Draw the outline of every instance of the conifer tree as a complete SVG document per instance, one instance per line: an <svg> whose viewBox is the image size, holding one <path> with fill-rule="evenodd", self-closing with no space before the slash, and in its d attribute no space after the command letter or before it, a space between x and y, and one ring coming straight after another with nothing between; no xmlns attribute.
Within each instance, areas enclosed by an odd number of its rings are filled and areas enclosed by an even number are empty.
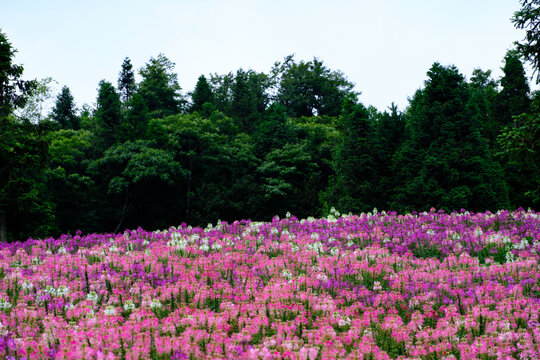
<svg viewBox="0 0 540 360"><path fill-rule="evenodd" d="M122 65L118 80L118 91L120 95L122 102L127 103L132 97L136 90L135 76L131 62L131 61L127 56L123 61Z"/></svg>
<svg viewBox="0 0 540 360"><path fill-rule="evenodd" d="M523 65L517 54L510 50L506 55L504 60L505 64L503 68L504 75L501 79L501 83L502 89L497 96L495 100L495 117L500 129L512 123L512 117L526 113L530 110L531 101L529 96L530 90Z"/></svg>
<svg viewBox="0 0 540 360"><path fill-rule="evenodd" d="M478 118L474 113L474 108L469 106L470 90L463 77L454 66L445 67L436 62L428 72L428 79L425 83L425 88L417 91L412 100L407 115L407 130L410 136L396 156L394 167L400 182L396 190L393 207L403 210L438 208L449 210L470 209L476 211L489 209L494 210L507 206L508 202L507 188L500 176L501 170L491 157L485 139L481 136Z"/></svg>
<svg viewBox="0 0 540 360"><path fill-rule="evenodd" d="M375 188L374 184L377 178L376 170L377 166L374 156L373 127L371 123L369 111L361 103L356 103L355 99L348 99L344 106L343 113L339 120L339 128L343 137L337 149L334 167L336 175L334 181L330 181L329 189L326 202L330 206L334 206L344 212L361 212L373 209L376 200Z"/></svg>
<svg viewBox="0 0 540 360"><path fill-rule="evenodd" d="M79 129L79 122L76 113L76 109L73 96L72 95L69 88L67 86L63 86L61 90L56 99L55 107L52 109L52 113L51 115L52 119L58 123L61 129L72 129L76 130Z"/></svg>
<svg viewBox="0 0 540 360"><path fill-rule="evenodd" d="M191 95L192 99L192 104L190 108L190 112L201 111L204 103L213 103L214 98L212 90L205 76L201 75L198 79L197 83L193 92Z"/></svg>
<svg viewBox="0 0 540 360"><path fill-rule="evenodd" d="M99 83L99 87L97 101L97 107L95 112L95 116L98 126L98 135L102 144L107 148L115 143L118 139L122 121L122 112L120 99L119 95L112 84L104 80Z"/></svg>

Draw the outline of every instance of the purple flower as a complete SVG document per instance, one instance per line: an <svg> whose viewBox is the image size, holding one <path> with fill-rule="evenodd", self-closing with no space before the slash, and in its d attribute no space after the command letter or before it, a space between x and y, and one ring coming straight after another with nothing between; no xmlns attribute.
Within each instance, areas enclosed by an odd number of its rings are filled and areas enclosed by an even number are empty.
<svg viewBox="0 0 540 360"><path fill-rule="evenodd" d="M179 349L178 351L174 351L172 355L171 356L171 360L187 360L188 358L188 356L181 351Z"/></svg>

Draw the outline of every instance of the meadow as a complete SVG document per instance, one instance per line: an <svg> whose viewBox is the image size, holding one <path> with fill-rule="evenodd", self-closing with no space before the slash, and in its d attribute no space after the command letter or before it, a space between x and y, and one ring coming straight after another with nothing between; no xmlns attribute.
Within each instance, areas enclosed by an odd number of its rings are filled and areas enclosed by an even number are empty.
<svg viewBox="0 0 540 360"><path fill-rule="evenodd" d="M275 217L269 222L238 221L231 223L222 222L202 228L183 225L162 231L131 230L116 234L76 234L0 245L0 358L11 359L346 359L540 359L540 213L521 210L478 213L433 211L401 215L391 212L374 212L358 215L342 215L333 210L327 218L300 220L289 214L283 219Z"/></svg>

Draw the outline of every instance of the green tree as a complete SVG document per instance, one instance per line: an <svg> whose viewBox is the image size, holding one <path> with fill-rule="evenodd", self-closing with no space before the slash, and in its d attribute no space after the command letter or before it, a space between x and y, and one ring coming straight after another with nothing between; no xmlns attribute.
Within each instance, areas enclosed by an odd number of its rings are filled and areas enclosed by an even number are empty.
<svg viewBox="0 0 540 360"><path fill-rule="evenodd" d="M148 108L143 98L139 93L135 93L130 99L128 103L128 107L125 116L122 120L120 137L122 141L141 139L145 136L149 119Z"/></svg>
<svg viewBox="0 0 540 360"><path fill-rule="evenodd" d="M473 71L470 81L471 97L470 102L472 106L476 107L475 114L477 114L479 123L481 124L481 132L488 142L490 149L494 148L496 144L496 139L501 130L494 113L494 108L497 96L498 96L498 85L496 81L491 78L491 70L484 71L478 68L473 70Z"/></svg>
<svg viewBox="0 0 540 360"><path fill-rule="evenodd" d="M59 124L60 129L71 129L75 130L79 129L79 120L76 114L76 108L73 97L70 90L67 86L63 86L60 93L57 96L56 100L55 105L52 110L51 115L52 120Z"/></svg>
<svg viewBox="0 0 540 360"><path fill-rule="evenodd" d="M272 71L273 77L278 84L277 94L276 98L278 102L285 106L290 116L295 117L320 115L321 116L339 116L343 103L346 98L352 94L353 84L348 81L342 72L338 71L333 71L325 67L322 61L315 58L311 61L306 62L302 61L296 63L292 55L285 58L284 63L276 63Z"/></svg>
<svg viewBox="0 0 540 360"><path fill-rule="evenodd" d="M106 191L107 198L102 200L107 206L103 206L101 215L107 229L119 231L123 225L130 227L143 226L152 226L159 222L163 226L157 217L161 214L158 208L164 205L159 201L165 199L178 177L182 177L184 173L180 166L173 158L173 154L165 149L158 149L153 147L151 142L143 140L136 140L114 145L104 152L103 157L92 163L89 168L95 178L99 178Z"/></svg>
<svg viewBox="0 0 540 360"><path fill-rule="evenodd" d="M292 123L287 121L288 117L286 110L281 104L274 103L266 110L261 121L256 127L253 133L254 150L257 157L263 159L271 150L281 148L286 144L296 142L296 135Z"/></svg>
<svg viewBox="0 0 540 360"><path fill-rule="evenodd" d="M497 96L495 100L495 117L500 129L512 123L512 117L518 115L529 112L531 101L529 95L530 90L523 65L515 52L509 51L504 58L505 64L503 68L504 75L501 79L501 83L502 89Z"/></svg>
<svg viewBox="0 0 540 360"><path fill-rule="evenodd" d="M52 94L53 92L51 84L55 81L50 77L49 77L36 81L36 87L27 98L26 104L22 108L15 112L18 117L27 119L34 123L38 123L46 119L45 113L49 106L49 102L52 101Z"/></svg>
<svg viewBox="0 0 540 360"><path fill-rule="evenodd" d="M364 212L374 208L377 197L375 190L375 184L378 179L377 166L374 155L374 132L370 112L361 104L352 99L346 102L342 115L339 120L339 129L341 133L341 142L337 148L334 168L336 176L330 184L326 202L330 205L334 206L345 212Z"/></svg>
<svg viewBox="0 0 540 360"><path fill-rule="evenodd" d="M13 64L13 58L16 51L12 46L5 34L0 31L0 241L23 240L29 236L44 236L50 234L54 227L54 218L52 212L54 205L46 195L43 167L47 160L47 144L43 138L43 134L47 131L46 124L33 124L27 119L17 119L13 116L13 112L23 107L36 85L36 81L29 81L21 80L24 66Z"/></svg>
<svg viewBox="0 0 540 360"><path fill-rule="evenodd" d="M194 90L192 94L191 93L192 103L190 108L190 112L201 111L203 107L203 104L208 103L213 103L214 99L212 89L208 81L204 75L201 75L198 79Z"/></svg>
<svg viewBox="0 0 540 360"><path fill-rule="evenodd" d="M7 37L0 29L0 120L6 119L15 109L24 107L29 96L37 85L35 80L29 81L19 79L23 72L23 66L12 63L16 51L12 46Z"/></svg>
<svg viewBox="0 0 540 360"><path fill-rule="evenodd" d="M252 133L254 129L260 121L268 103L268 98L266 91L269 85L268 77L262 73L257 73L252 70L246 71L239 69L236 74L234 82L232 86L232 98L230 110L230 115L236 119L242 131Z"/></svg>
<svg viewBox="0 0 540 360"><path fill-rule="evenodd" d="M55 205L50 197L46 187L45 166L48 160L47 153L47 143L44 138L47 131L47 124L33 124L26 119L20 120L11 117L1 119L0 127L0 241L6 241L25 240L29 237L43 237L52 235L56 230L56 225L53 212Z"/></svg>
<svg viewBox="0 0 540 360"><path fill-rule="evenodd" d="M49 133L46 139L49 143L48 154L50 160L47 172L47 188L56 202L55 215L59 229L63 233L75 233L78 229L86 232L103 230L99 227L97 215L98 205L96 201L97 196L95 183L88 173L87 169L93 145L93 134L87 130L63 129Z"/></svg>
<svg viewBox="0 0 540 360"><path fill-rule="evenodd" d="M121 99L124 103L128 103L132 97L136 90L135 74L134 73L130 58L126 57L123 62L121 68L118 79L118 90Z"/></svg>
<svg viewBox="0 0 540 360"><path fill-rule="evenodd" d="M312 215L313 209L309 208L310 203L306 201L306 195L310 195L313 189L310 188L310 180L318 176L318 167L307 150L305 143L297 143L295 144L286 144L282 148L273 150L268 153L261 164L257 169L257 172L261 178L261 188L264 200L263 213L264 218L268 219L277 214L283 215L284 212L289 211L302 217Z"/></svg>
<svg viewBox="0 0 540 360"><path fill-rule="evenodd" d="M396 155L394 166L398 179L393 208L400 210L439 208L450 210L465 208L475 211L500 209L508 205L507 189L501 175L502 171L490 156L485 139L481 136L478 118L470 105L470 88L455 66L445 67L436 62L428 72L428 79L425 83L425 88L417 91L411 101L407 114L407 132L409 137Z"/></svg>
<svg viewBox="0 0 540 360"><path fill-rule="evenodd" d="M374 172L377 176L373 182L374 189L373 206L379 209L390 209L395 187L397 186L395 173L392 167L392 162L395 155L400 148L405 139L405 115L399 111L396 105L392 103L388 110L382 113L377 113L375 120L372 124L373 129L372 146L371 150L375 159Z"/></svg>
<svg viewBox="0 0 540 360"><path fill-rule="evenodd" d="M231 105L233 96L232 91L233 85L235 81L235 75L231 72L224 75L212 74L210 80L211 85L214 98L214 103L217 109L225 114L230 115L231 113Z"/></svg>
<svg viewBox="0 0 540 360"><path fill-rule="evenodd" d="M96 110L94 115L98 126L97 133L101 144L107 148L114 144L118 139L122 121L122 111L120 98L113 85L109 82L102 80L99 85Z"/></svg>
<svg viewBox="0 0 540 360"><path fill-rule="evenodd" d="M521 5L521 9L515 12L512 18L512 22L517 29L523 29L526 31L526 35L522 42L516 42L517 50L524 58L532 64L534 70L537 75L536 82L540 83L540 41L540 0L520 0Z"/></svg>
<svg viewBox="0 0 540 360"><path fill-rule="evenodd" d="M147 64L140 71L143 80L140 82L138 91L144 100L149 112L149 116L155 118L161 118L180 113L182 101L180 94L181 89L178 82L177 74L173 72L175 64L162 54L160 54L155 58L151 58Z"/></svg>

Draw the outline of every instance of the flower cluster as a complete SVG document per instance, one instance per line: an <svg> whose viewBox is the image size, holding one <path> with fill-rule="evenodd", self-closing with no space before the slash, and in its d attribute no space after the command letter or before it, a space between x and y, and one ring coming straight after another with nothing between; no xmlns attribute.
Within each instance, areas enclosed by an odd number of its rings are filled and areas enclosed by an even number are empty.
<svg viewBox="0 0 540 360"><path fill-rule="evenodd" d="M300 359L350 358L355 359L540 359L540 214L524 210L480 213L434 211L401 215L384 211L358 215L342 215L334 209L327 218L300 220L288 213L284 220L277 217L266 223L239 221L200 228L182 226L154 232L137 229L118 234L64 235L60 237L0 245L0 358L19 359Z"/></svg>

